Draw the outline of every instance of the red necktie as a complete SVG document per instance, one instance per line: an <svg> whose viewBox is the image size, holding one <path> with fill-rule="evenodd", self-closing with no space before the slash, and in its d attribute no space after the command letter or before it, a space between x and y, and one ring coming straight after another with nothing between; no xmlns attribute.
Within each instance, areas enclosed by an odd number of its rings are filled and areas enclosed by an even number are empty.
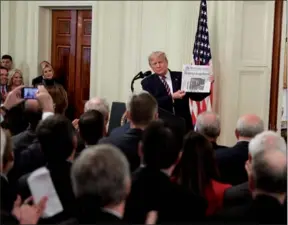
<svg viewBox="0 0 288 225"><path fill-rule="evenodd" d="M6 87L2 86L2 90L1 91L2 95L5 95L6 91L5 92L5 88Z"/></svg>

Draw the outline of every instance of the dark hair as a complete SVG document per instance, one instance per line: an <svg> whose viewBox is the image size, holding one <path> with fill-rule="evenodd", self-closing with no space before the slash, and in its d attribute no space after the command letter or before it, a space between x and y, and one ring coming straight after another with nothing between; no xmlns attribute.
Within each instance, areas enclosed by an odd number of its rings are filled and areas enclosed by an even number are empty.
<svg viewBox="0 0 288 225"><path fill-rule="evenodd" d="M45 86L48 92L51 96L55 105L55 113L60 114L65 114L66 110L68 107L68 98L67 93L63 86L59 84L54 84L56 85L49 86Z"/></svg>
<svg viewBox="0 0 288 225"><path fill-rule="evenodd" d="M11 56L6 54L7 55L3 55L2 58L3 59L9 59L10 61L14 61L13 60Z"/></svg>
<svg viewBox="0 0 288 225"><path fill-rule="evenodd" d="M177 148L177 142L175 137L173 133L170 128L169 129L161 119L156 121L152 121L147 127L144 131L142 140L143 146L142 144L142 149L146 166L152 167L156 169L166 169L170 167L177 161L179 153L179 148Z"/></svg>
<svg viewBox="0 0 288 225"><path fill-rule="evenodd" d="M71 122L65 116L58 114L51 116L40 122L36 130L36 134L43 152L47 161L62 161L67 160L72 153L74 148L74 143L75 131L73 126Z"/></svg>
<svg viewBox="0 0 288 225"><path fill-rule="evenodd" d="M0 70L6 70L8 73L8 69L2 66L0 66Z"/></svg>
<svg viewBox="0 0 288 225"><path fill-rule="evenodd" d="M88 110L80 116L78 124L79 126L79 131L80 135L86 143L86 144L91 145L95 145L97 144L99 139L103 137L104 126L104 117L102 113L96 110Z"/></svg>
<svg viewBox="0 0 288 225"><path fill-rule="evenodd" d="M134 94L131 98L127 106L127 109L130 113L131 121L136 125L147 125L150 121L154 119L154 116L157 111L158 107L157 101L156 100L152 95L147 92L142 91L144 92L142 92L138 94Z"/></svg>
<svg viewBox="0 0 288 225"><path fill-rule="evenodd" d="M218 179L218 169L216 163L215 157L215 153L213 149L212 144L202 135L191 130L184 138L183 148L183 152L181 158L174 171L173 174L179 184L190 190L196 194L204 197L205 189L210 183L212 179Z"/></svg>

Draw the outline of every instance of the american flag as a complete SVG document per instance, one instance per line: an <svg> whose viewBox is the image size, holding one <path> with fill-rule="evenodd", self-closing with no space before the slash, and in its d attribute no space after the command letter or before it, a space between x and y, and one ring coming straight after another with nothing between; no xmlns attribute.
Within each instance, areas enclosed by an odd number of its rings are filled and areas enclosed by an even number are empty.
<svg viewBox="0 0 288 225"><path fill-rule="evenodd" d="M193 53L193 57L192 64L199 65L209 65L212 69L212 59L210 46L209 39L208 27L207 8L207 4L206 0L201 0L199 13L197 29L196 33L195 38ZM213 83L211 86L211 95L207 97L203 100L200 102L190 100L190 107L192 118L193 124L197 123L196 122L197 116L201 113L205 111L209 111L212 109L213 91Z"/></svg>

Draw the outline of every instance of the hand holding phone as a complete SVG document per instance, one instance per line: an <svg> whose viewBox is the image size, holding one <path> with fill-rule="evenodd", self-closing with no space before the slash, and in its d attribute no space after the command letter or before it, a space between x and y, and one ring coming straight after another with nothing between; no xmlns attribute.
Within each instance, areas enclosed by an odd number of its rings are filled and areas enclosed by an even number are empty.
<svg viewBox="0 0 288 225"><path fill-rule="evenodd" d="M25 87L21 89L21 98L26 99L36 99L36 94L38 90L37 88L31 87Z"/></svg>

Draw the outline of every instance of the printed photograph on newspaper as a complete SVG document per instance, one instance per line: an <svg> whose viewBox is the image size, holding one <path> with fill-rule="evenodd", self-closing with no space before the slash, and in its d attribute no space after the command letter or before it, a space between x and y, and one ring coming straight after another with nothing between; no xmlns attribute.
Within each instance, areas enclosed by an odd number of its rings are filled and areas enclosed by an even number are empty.
<svg viewBox="0 0 288 225"><path fill-rule="evenodd" d="M187 65L183 65L182 76L181 86L181 90L188 92L206 93L210 92L210 89L211 83L209 79L210 75L210 68L209 66L197 65L185 64Z"/></svg>

